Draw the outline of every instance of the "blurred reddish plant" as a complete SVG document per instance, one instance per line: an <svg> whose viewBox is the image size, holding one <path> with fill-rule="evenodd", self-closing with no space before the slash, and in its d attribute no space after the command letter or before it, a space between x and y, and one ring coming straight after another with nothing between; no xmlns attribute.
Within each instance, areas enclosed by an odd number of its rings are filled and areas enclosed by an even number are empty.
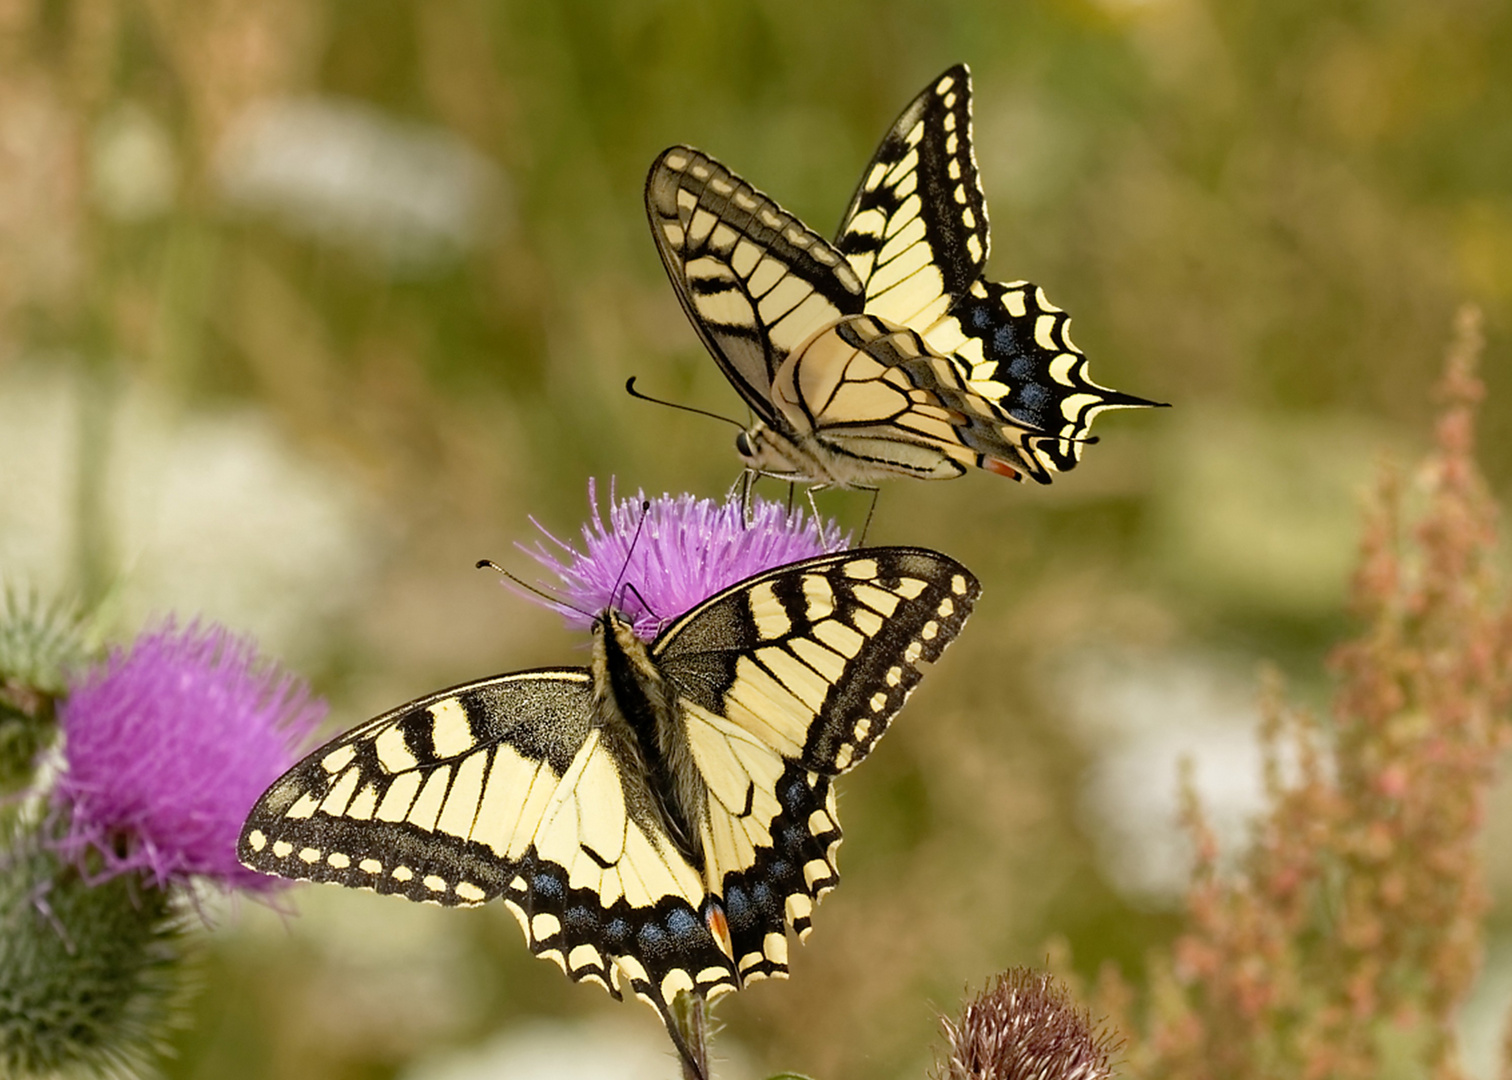
<svg viewBox="0 0 1512 1080"><path fill-rule="evenodd" d="M1420 1074L1446 1080L1462 1076L1452 1024L1478 972L1487 899L1477 841L1499 757L1512 731L1512 620L1498 563L1496 512L1473 458L1476 407L1484 391L1475 371L1482 345L1478 311L1461 311L1439 394L1443 402L1433 453L1407 483L1391 472L1382 479L1367 521L1351 598L1364 629L1330 658L1338 678L1330 723L1284 704L1275 687L1266 695L1264 732L1268 809L1233 874L1220 869L1216 841L1188 785L1184 815L1196 847L1196 867L1187 897L1187 927L1168 955L1157 956L1138 1023L1133 990L1116 973L1105 972L1096 1004L1129 1033L1128 1074L1174 1078L1341 1078Z"/></svg>

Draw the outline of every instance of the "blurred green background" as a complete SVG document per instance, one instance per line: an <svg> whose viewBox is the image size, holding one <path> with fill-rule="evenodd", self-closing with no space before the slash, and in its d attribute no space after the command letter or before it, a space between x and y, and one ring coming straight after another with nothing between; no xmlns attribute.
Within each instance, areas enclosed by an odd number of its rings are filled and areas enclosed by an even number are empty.
<svg viewBox="0 0 1512 1080"><path fill-rule="evenodd" d="M626 399L625 378L675 400L744 415L680 312L646 231L640 184L663 147L685 141L713 153L823 232L833 228L877 140L902 106L948 64L966 59L976 76L976 145L994 228L993 277L1036 280L1064 308L1100 382L1176 405L1173 411L1105 415L1082 466L1045 489L984 475L884 489L869 540L938 545L974 568L987 589L974 621L868 765L843 783L843 876L785 984L762 983L719 1007L726 1077L792 1067L828 1079L922 1075L942 1011L1004 965L1042 962L1049 939L1064 936L1085 973L1111 958L1134 973L1176 926L1182 853L1172 822L1177 757L1187 753L1231 843L1259 798L1253 728L1257 662L1279 663L1299 701L1322 702L1326 646L1349 628L1343 602L1363 492L1381 459L1410 464L1430 433L1433 384L1456 305L1482 304L1489 338L1483 460L1498 491L1511 486L1512 377L1512 6L1492 0L1044 0L1018 3L377 0L3 0L0 4L0 573L97 602L123 635L156 612L204 613L257 636L331 699L333 732L429 690L485 673L581 658L582 639L471 568L484 555L532 572L512 546L542 525L569 536L585 515L588 476L632 489L723 494L739 471L727 428ZM297 918L212 898L200 993L167 1072L176 1079L675 1075L654 1018L532 961L502 907L457 913L331 888L287 893ZM1468 1033L1472 1067L1512 990L1512 954L1498 943ZM820 505L858 527L867 497L831 493ZM1493 880L1506 898L1512 875L1493 839Z"/></svg>

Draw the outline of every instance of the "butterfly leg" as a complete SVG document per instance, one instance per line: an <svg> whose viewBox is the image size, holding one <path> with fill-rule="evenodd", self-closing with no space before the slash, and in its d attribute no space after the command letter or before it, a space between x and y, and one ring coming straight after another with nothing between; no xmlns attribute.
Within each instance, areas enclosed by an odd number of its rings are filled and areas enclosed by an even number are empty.
<svg viewBox="0 0 1512 1080"><path fill-rule="evenodd" d="M727 491L726 500L732 498L739 492L742 521L748 528L753 522L753 515L752 502L754 483L759 475L747 467Z"/></svg>
<svg viewBox="0 0 1512 1080"><path fill-rule="evenodd" d="M880 487L871 487L872 497L863 527L858 545L860 547L865 547L870 525L872 521L880 492Z"/></svg>
<svg viewBox="0 0 1512 1080"><path fill-rule="evenodd" d="M815 521L819 522L823 520L817 506L815 498L816 493L820 491L826 490L831 486L828 484L810 485L806 490L807 499ZM791 497L791 490L790 488L789 513L792 508Z"/></svg>
<svg viewBox="0 0 1512 1080"><path fill-rule="evenodd" d="M659 615L644 597L634 583L627 581L624 585L624 594L633 596L643 610L658 620L659 626L669 621L664 617Z"/></svg>

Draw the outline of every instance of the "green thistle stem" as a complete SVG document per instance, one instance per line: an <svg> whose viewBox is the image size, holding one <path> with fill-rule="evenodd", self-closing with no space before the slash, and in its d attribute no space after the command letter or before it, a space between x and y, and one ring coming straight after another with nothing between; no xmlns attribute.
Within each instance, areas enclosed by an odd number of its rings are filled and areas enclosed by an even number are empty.
<svg viewBox="0 0 1512 1080"><path fill-rule="evenodd" d="M683 1080L710 1080L708 1060L708 1036L707 1005L704 997L700 994L684 992L678 994L671 1004L673 1021L686 1049L682 1062Z"/></svg>
<svg viewBox="0 0 1512 1080"><path fill-rule="evenodd" d="M77 868L61 861L34 832L12 834L0 855L0 1075L21 1079L65 1074L136 1075L148 1070L163 1048L176 1019L183 990L182 921L170 892L149 886L135 873L90 885Z"/></svg>

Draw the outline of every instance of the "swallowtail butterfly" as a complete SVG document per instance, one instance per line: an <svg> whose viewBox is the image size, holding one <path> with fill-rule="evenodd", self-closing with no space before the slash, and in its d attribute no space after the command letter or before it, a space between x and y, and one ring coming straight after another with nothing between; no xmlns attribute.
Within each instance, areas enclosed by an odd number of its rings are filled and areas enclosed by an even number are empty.
<svg viewBox="0 0 1512 1080"><path fill-rule="evenodd" d="M500 899L518 919L531 951L619 998L626 987L655 1008L690 1062L669 1011L674 997L685 990L711 998L762 978L787 976L788 930L808 936L814 904L838 882L835 855L841 837L832 782L867 757L930 663L958 634L980 591L971 572L942 554L919 548L882 547L821 556L756 575L712 597L672 623L647 646L613 609L596 620L591 665L503 674L427 695L370 721L316 750L270 787L249 814L239 841L239 858L252 869L289 878L331 882L454 907Z"/></svg>
<svg viewBox="0 0 1512 1080"><path fill-rule="evenodd" d="M1092 383L1086 357L1070 342L1069 317L1030 282L996 283L982 278L990 249L987 212L971 141L971 80L965 64L949 69L909 104L883 139L866 170L832 244L716 160L689 146L672 147L655 160L646 182L645 201L655 241L683 308L723 371L759 418L754 427L737 436L737 449L753 472L827 486L858 487L898 475L944 480L973 465L1017 479L1025 473L1043 484L1077 464L1094 417L1103 410L1157 404Z"/></svg>

